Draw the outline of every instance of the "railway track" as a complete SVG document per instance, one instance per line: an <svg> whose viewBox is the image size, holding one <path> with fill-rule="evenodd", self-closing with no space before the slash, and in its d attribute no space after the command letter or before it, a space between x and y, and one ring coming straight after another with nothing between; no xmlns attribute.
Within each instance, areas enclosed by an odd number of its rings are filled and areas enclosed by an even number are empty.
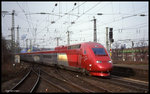
<svg viewBox="0 0 150 94"><path fill-rule="evenodd" d="M145 83L141 81L138 81L134 80L134 82L132 78L132 81L130 78L130 80L126 78L115 76L112 75L111 78L99 77L95 77L91 76L93 77L88 76L84 76L80 73L72 72L68 71L68 73L75 77L75 75L79 76L77 78L83 81L92 85L94 86L92 87L97 86L92 83L91 84L89 79L94 80L99 82L103 82L111 84L117 86L122 87L120 88L124 89L125 92L140 92L144 93L148 92L148 83ZM113 91L102 87L103 90L104 88L104 91L109 92L115 92ZM116 88L118 87L114 87L114 89ZM118 89L120 89L119 87ZM122 90L121 91L122 93Z"/></svg>
<svg viewBox="0 0 150 94"><path fill-rule="evenodd" d="M145 93L149 92L148 89L148 83L141 81L136 81L132 79L121 77L116 76L112 75L111 78L108 79L108 78L97 77L89 76L82 75L81 73L73 72L70 71L57 68L47 67L48 70L45 70L44 67L33 65L35 66L30 66L33 68L30 68L29 72L21 79L19 83L17 83L14 87L7 91L10 92L33 92L38 85L37 85L39 82L39 80L44 79L41 81L46 81L46 84L51 86L51 90L50 87L48 92L51 92L52 87L53 88L57 88L53 90L57 91L70 93L71 92L79 92L90 93L101 92L108 93L112 93L116 92L115 89L118 92L122 91L129 92L136 92Z"/></svg>
<svg viewBox="0 0 150 94"><path fill-rule="evenodd" d="M118 76L114 76L113 74L111 80L113 80L113 82L116 82L116 81L120 83L123 83L121 85L123 85L124 87L129 87L130 89L134 89L138 91L142 91L142 92L148 92L148 83L143 81L135 80L134 79L124 78L124 77L118 77ZM130 86L130 87L129 87Z"/></svg>
<svg viewBox="0 0 150 94"><path fill-rule="evenodd" d="M41 74L42 78L47 79L49 80L46 80L56 87L60 89L64 92L69 92L67 93L72 92L94 92L91 90L89 90L81 87L73 83L71 83L65 80L58 78L53 75L48 73L43 70L41 70Z"/></svg>
<svg viewBox="0 0 150 94"><path fill-rule="evenodd" d="M99 81L103 81L113 84L123 87L128 88L128 89L136 92L140 92L144 93L148 92L148 84L147 84L133 80L125 79L122 77L120 77L112 75L111 78L107 79L109 78L103 79L104 78L100 79L99 77L93 77L91 78Z"/></svg>
<svg viewBox="0 0 150 94"><path fill-rule="evenodd" d="M76 77L74 78L73 74L70 72L64 73L61 71L60 70L62 69L56 69L57 72L60 77L61 75L61 78L65 79L65 80L78 86L79 87L80 86L81 87L82 85L82 88L86 88L87 89L92 90L93 93L98 92L106 92L104 93L108 92L106 93L112 93L112 91L111 91L99 86L97 86L94 84L92 84L92 83L85 80L80 77ZM68 76L68 73L70 73L69 74ZM68 78L71 77L70 79Z"/></svg>
<svg viewBox="0 0 150 94"><path fill-rule="evenodd" d="M38 83L40 80L40 70L38 74L38 76L32 68L31 67L29 71L14 87L13 87L9 90L6 91L9 92L28 92L32 93L35 89L38 84Z"/></svg>

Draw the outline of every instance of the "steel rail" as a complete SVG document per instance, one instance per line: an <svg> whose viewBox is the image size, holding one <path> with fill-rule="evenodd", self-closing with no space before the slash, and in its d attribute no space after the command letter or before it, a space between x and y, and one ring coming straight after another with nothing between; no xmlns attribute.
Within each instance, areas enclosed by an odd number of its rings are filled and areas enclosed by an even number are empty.
<svg viewBox="0 0 150 94"><path fill-rule="evenodd" d="M63 80L59 78L55 77L52 75L42 70L41 71L54 78L55 79L56 79L70 85L78 89L80 89L80 91L87 92L94 92L91 90L81 88L76 85L69 82ZM71 92L70 90L69 92Z"/></svg>
<svg viewBox="0 0 150 94"><path fill-rule="evenodd" d="M127 81L137 84L144 86L148 86L148 84L149 82L139 80L125 77L120 77L115 75L111 75L111 77L114 77L111 79L115 79Z"/></svg>
<svg viewBox="0 0 150 94"><path fill-rule="evenodd" d="M33 91L34 91L40 80L40 69L38 75L32 68L32 71L36 73L38 77L37 80L34 85L30 91L31 94Z"/></svg>
<svg viewBox="0 0 150 94"><path fill-rule="evenodd" d="M41 69L39 68L40 75L39 75L41 79L45 80L47 82L57 88L58 88L63 91L69 93L69 91L62 87L60 87L60 86L55 84L51 82L45 78L41 76ZM34 71L37 75L38 75L38 73Z"/></svg>
<svg viewBox="0 0 150 94"><path fill-rule="evenodd" d="M111 83L117 85L127 88L136 90L137 91L147 92L148 90L144 88L140 87L137 85L133 85L133 83L131 82L126 81L118 79L110 78L112 79L100 79L97 77L95 77L91 78L99 81L103 81Z"/></svg>
<svg viewBox="0 0 150 94"><path fill-rule="evenodd" d="M70 91L54 83L41 76L41 78L55 87L60 89L61 90L65 92L70 93Z"/></svg>
<svg viewBox="0 0 150 94"><path fill-rule="evenodd" d="M113 93L111 90L108 90L102 87L99 87L85 80L79 76L77 78L81 80L86 82L87 83L91 85L104 91L104 92ZM75 74L73 74L69 72L69 74L73 75Z"/></svg>
<svg viewBox="0 0 150 94"><path fill-rule="evenodd" d="M148 85L137 83L139 82L130 81L132 80L129 81L128 79L124 79L120 77L116 76L113 76L112 74L112 80L116 80L114 82L118 81L116 82L126 83L124 84L120 84L123 85L126 87L128 87L138 90L142 91L141 90L145 92L148 91ZM120 79L119 80L119 78L120 78ZM146 88L147 88L147 89L146 90Z"/></svg>
<svg viewBox="0 0 150 94"><path fill-rule="evenodd" d="M10 89L11 92L13 90L18 86L28 77L31 72L31 68L30 67L30 71L18 82L15 86Z"/></svg>
<svg viewBox="0 0 150 94"><path fill-rule="evenodd" d="M68 79L67 79L60 73L62 72L57 69L56 70L58 74L59 73L60 76L67 81L69 81L69 83L70 83L79 89L83 91L86 91L94 93L94 91L87 89L76 84L72 82Z"/></svg>
<svg viewBox="0 0 150 94"><path fill-rule="evenodd" d="M30 68L29 72L17 83L14 87L9 90L9 92L14 92L17 87L18 89L19 85L21 85L25 80L26 78L27 80L27 76L28 78L31 73L32 72L36 72L32 69L34 68ZM40 70L39 73L37 76L38 76L36 81L33 86L29 92L32 93L36 87L40 79ZM16 91L17 91L17 90L16 89Z"/></svg>

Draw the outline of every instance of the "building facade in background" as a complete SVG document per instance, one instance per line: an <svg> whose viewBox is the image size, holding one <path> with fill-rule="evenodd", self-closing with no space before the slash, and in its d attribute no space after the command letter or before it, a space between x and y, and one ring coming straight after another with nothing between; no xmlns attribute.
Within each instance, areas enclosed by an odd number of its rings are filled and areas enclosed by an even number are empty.
<svg viewBox="0 0 150 94"><path fill-rule="evenodd" d="M150 47L146 46L144 47L138 47L134 48L122 49L112 49L112 60L125 61L134 61L137 62L135 61L144 62L148 62L149 58L149 49L148 48Z"/></svg>

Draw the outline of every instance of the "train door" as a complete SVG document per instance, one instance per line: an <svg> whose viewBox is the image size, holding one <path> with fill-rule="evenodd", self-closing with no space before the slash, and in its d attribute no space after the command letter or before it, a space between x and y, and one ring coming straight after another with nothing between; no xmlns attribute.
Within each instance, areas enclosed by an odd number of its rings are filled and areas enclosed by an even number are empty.
<svg viewBox="0 0 150 94"><path fill-rule="evenodd" d="M82 57L83 56L79 54L78 57L78 65L80 69L81 67Z"/></svg>
<svg viewBox="0 0 150 94"><path fill-rule="evenodd" d="M82 63L84 64L82 64L85 69L87 68L87 61L86 63L87 57L87 53L86 49L83 50Z"/></svg>
<svg viewBox="0 0 150 94"><path fill-rule="evenodd" d="M85 49L85 46L81 51L80 56L79 54L78 59L79 63L78 61L80 68L86 68L86 63L85 63L87 55L87 53Z"/></svg>

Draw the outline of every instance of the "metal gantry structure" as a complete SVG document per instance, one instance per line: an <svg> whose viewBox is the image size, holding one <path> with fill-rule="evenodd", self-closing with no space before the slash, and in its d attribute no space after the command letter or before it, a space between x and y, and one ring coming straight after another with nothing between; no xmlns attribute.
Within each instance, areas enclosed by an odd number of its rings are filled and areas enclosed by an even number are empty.
<svg viewBox="0 0 150 94"><path fill-rule="evenodd" d="M12 53L15 53L15 20L14 16L16 15L15 10L14 11L13 9L11 14L9 11L2 11L2 12L4 16L3 17L6 15L12 15L12 21L11 34L11 47L12 51L11 49Z"/></svg>

